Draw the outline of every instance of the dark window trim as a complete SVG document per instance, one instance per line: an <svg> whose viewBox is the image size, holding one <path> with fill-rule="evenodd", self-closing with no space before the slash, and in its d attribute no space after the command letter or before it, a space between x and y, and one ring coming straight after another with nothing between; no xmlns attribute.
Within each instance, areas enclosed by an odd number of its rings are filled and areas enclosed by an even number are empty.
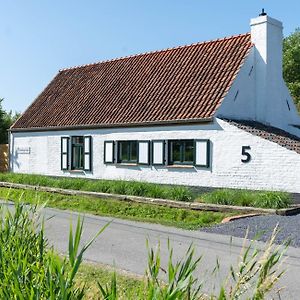
<svg viewBox="0 0 300 300"><path fill-rule="evenodd" d="M69 168L69 145L70 137L61 137L61 170L68 170ZM67 142L67 151L65 152L63 152L63 140L66 140ZM65 169L63 166L63 155L66 155L66 160L67 164Z"/></svg>
<svg viewBox="0 0 300 300"><path fill-rule="evenodd" d="M139 152L138 145L138 140L121 140L117 141L117 163L124 163L137 164L138 160L138 150ZM121 154L120 152L121 146L120 148L120 143L123 143L121 142L126 142L133 143L135 142L137 147L137 151L136 156L137 156L136 160L121 160L120 158ZM131 156L131 152L130 151L129 153L129 157ZM131 151L131 149L129 150Z"/></svg>
<svg viewBox="0 0 300 300"><path fill-rule="evenodd" d="M148 140L138 140L137 143L137 163L140 165L149 165L151 164L150 157L151 157L150 152L150 141ZM139 160L139 151L140 147L139 144L142 143L147 143L148 145L148 163L141 163Z"/></svg>
<svg viewBox="0 0 300 300"><path fill-rule="evenodd" d="M194 141L194 165L198 167L202 167L209 168L210 166L210 140L208 139L197 139L195 140ZM201 142L205 142L207 143L206 150L206 163L205 165L197 164L196 163L196 142L199 142L197 141Z"/></svg>
<svg viewBox="0 0 300 300"><path fill-rule="evenodd" d="M194 139L171 139L173 140L168 140L168 165L194 165L195 161L195 149L193 151L193 157L194 155L193 161L184 161L183 157L182 143L180 146L180 161L173 161L171 158L171 148L172 142L179 142L183 143L187 141L192 142L193 142L194 144L192 145L196 145L195 144L194 141ZM194 147L195 148L195 146Z"/></svg>
<svg viewBox="0 0 300 300"><path fill-rule="evenodd" d="M161 166L165 165L166 160L165 157L165 147L166 141L164 140L152 140L151 145L151 158L152 156L151 162L153 166ZM162 164L156 163L153 162L154 148L154 143L161 143L163 144L162 157Z"/></svg>
<svg viewBox="0 0 300 300"><path fill-rule="evenodd" d="M104 141L104 163L107 164L114 164L115 162L115 141L111 140L107 140L109 141ZM106 144L109 144L107 143L112 143L112 162L110 162L106 161Z"/></svg>
<svg viewBox="0 0 300 300"><path fill-rule="evenodd" d="M77 144L73 144L73 138L80 137L82 137L83 139L83 145L82 143L83 151L83 155L84 155L84 136L82 135L78 135L74 136L71 136L71 170L84 170L84 156L83 158L83 167L81 168L75 168L73 165L73 149L74 145L75 145ZM80 145L81 147L81 144Z"/></svg>
<svg viewBox="0 0 300 300"><path fill-rule="evenodd" d="M83 136L83 153L84 157L83 166L84 171L91 171L92 169L92 153L93 155L92 150L92 136ZM86 168L85 163L85 158L87 154L89 157L89 168ZM87 152L85 151L86 139L88 139L89 147L89 152Z"/></svg>

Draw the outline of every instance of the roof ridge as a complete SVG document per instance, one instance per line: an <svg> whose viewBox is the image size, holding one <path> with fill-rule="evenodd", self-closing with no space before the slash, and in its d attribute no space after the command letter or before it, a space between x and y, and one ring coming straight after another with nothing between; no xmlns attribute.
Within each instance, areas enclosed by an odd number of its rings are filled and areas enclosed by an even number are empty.
<svg viewBox="0 0 300 300"><path fill-rule="evenodd" d="M59 72L81 68L92 66L100 64L105 63L122 60L130 58L153 54L156 53L161 53L179 49L183 48L190 47L202 44L212 43L220 41L224 41L227 40L244 36L250 35L249 31L248 33L234 35L226 37L214 39L206 41L199 42L188 44L177 46L166 48L160 50L156 50L148 51L136 54L129 55L116 58L108 59L92 63L85 64L59 69Z"/></svg>

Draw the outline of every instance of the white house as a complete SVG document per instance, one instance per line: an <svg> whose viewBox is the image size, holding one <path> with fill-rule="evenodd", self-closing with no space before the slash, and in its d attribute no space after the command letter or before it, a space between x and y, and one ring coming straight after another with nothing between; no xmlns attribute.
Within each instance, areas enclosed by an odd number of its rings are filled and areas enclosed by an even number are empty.
<svg viewBox="0 0 300 300"><path fill-rule="evenodd" d="M142 54L61 70L12 127L10 131L10 168L12 172L93 178L135 180L158 183L208 187L221 187L287 191L293 193L300 193L300 118L282 76L282 23L263 13L258 17L251 20L251 33L169 49Z"/></svg>

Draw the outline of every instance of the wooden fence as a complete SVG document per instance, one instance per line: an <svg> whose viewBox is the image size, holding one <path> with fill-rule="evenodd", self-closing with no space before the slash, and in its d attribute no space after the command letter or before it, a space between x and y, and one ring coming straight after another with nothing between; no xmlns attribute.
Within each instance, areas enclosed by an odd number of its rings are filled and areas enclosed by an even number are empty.
<svg viewBox="0 0 300 300"><path fill-rule="evenodd" d="M9 163L8 148L8 144L0 144L0 172L4 172L8 171L9 167Z"/></svg>

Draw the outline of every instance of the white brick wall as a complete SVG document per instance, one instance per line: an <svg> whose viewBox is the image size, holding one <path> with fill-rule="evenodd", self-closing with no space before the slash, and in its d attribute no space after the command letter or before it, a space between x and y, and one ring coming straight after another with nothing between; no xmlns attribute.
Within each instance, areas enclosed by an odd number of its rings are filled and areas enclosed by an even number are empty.
<svg viewBox="0 0 300 300"><path fill-rule="evenodd" d="M282 129L300 137L300 129L291 125L300 125L300 118L295 105L282 76L282 23L267 16L261 16L251 21L251 38L254 45L234 81L217 112L216 117L230 118L240 120L253 120Z"/></svg>
<svg viewBox="0 0 300 300"><path fill-rule="evenodd" d="M60 176L80 176L94 178L136 180L159 183L197 186L224 187L275 190L281 190L300 194L300 155L276 144L250 134L231 125L217 118L215 124L176 126L133 128L105 129L66 131L19 133L13 133L11 137L11 168L13 172L42 174ZM210 169L202 168L170 168L166 167L106 165L103 162L105 140L125 140L128 139L144 140L163 139L211 139L212 164ZM91 135L93 140L93 172L72 173L60 170L60 162L61 136L68 135ZM242 163L242 146L251 146L252 160L248 163ZM17 147L30 147L30 154L16 154Z"/></svg>

